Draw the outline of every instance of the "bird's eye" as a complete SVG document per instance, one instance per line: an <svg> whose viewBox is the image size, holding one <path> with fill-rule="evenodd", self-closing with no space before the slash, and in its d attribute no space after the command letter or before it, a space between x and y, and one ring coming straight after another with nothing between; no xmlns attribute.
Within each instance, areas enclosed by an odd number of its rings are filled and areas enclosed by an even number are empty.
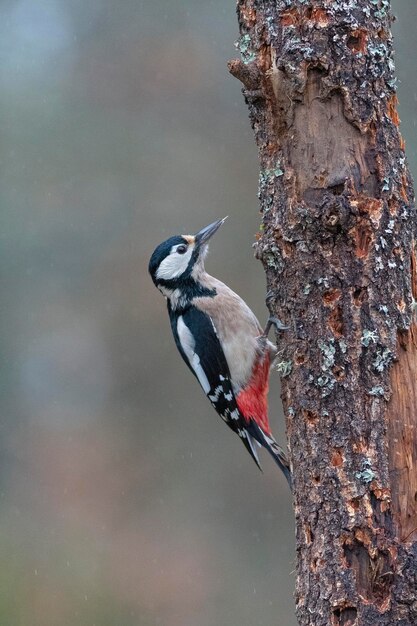
<svg viewBox="0 0 417 626"><path fill-rule="evenodd" d="M187 246L185 245L181 245L177 247L176 251L180 254L184 254L186 252L187 248Z"/></svg>

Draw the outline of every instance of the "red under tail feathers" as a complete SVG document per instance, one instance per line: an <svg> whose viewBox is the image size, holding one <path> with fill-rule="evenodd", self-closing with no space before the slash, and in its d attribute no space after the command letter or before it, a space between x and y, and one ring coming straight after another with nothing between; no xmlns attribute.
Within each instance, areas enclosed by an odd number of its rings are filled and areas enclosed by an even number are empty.
<svg viewBox="0 0 417 626"><path fill-rule="evenodd" d="M237 403L239 410L247 422L252 419L261 427L265 434L270 435L271 433L268 417L268 402L267 398L269 387L270 356L267 352L264 357L258 360L255 365L253 370L251 379L245 389L241 391L237 397Z"/></svg>

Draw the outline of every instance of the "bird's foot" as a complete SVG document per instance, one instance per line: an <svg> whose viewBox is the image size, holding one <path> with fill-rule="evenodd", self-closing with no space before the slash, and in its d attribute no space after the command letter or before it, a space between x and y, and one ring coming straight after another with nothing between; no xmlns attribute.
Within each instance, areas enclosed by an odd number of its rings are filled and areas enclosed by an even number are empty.
<svg viewBox="0 0 417 626"><path fill-rule="evenodd" d="M272 289L268 291L266 295L265 301L267 308L271 303L271 302L275 300L277 295L275 290Z"/></svg>
<svg viewBox="0 0 417 626"><path fill-rule="evenodd" d="M264 330L262 334L263 337L267 337L271 328L271 326L275 326L277 332L284 331L289 329L289 326L287 326L278 318L274 316L270 316L268 319L267 323Z"/></svg>

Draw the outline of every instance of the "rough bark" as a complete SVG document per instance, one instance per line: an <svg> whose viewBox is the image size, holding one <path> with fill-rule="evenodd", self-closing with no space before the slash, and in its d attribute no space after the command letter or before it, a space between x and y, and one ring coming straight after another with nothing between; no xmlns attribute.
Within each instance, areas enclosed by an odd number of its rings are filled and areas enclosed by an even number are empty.
<svg viewBox="0 0 417 626"><path fill-rule="evenodd" d="M409 626L417 624L417 333L415 313L417 295L416 222L412 188L397 114L389 0L238 0L240 35L237 45L243 59L229 62L230 72L242 81L260 158L259 196L262 222L255 250L264 265L271 294L269 309L291 327L280 337L282 397L287 423L288 443L293 470L297 549L296 611L300 626Z"/></svg>

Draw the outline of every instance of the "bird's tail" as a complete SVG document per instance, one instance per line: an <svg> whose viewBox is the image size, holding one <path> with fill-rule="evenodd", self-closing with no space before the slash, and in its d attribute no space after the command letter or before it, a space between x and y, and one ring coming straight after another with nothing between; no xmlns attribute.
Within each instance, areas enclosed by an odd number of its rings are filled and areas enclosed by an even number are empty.
<svg viewBox="0 0 417 626"><path fill-rule="evenodd" d="M289 461L286 455L281 447L277 443L273 438L268 446L265 446L277 464L284 474L286 478L290 488L292 491L292 478ZM267 438L270 440L270 437Z"/></svg>
<svg viewBox="0 0 417 626"><path fill-rule="evenodd" d="M258 424L252 421L251 426L252 436L265 448L266 448L271 455L278 466L284 474L292 491L292 479L289 461L284 451L275 440L271 434L267 435Z"/></svg>
<svg viewBox="0 0 417 626"><path fill-rule="evenodd" d="M242 441L261 472L263 471L261 466L256 448L257 446L256 444L260 445L256 439L249 433L246 428L244 432L244 437L241 436Z"/></svg>

